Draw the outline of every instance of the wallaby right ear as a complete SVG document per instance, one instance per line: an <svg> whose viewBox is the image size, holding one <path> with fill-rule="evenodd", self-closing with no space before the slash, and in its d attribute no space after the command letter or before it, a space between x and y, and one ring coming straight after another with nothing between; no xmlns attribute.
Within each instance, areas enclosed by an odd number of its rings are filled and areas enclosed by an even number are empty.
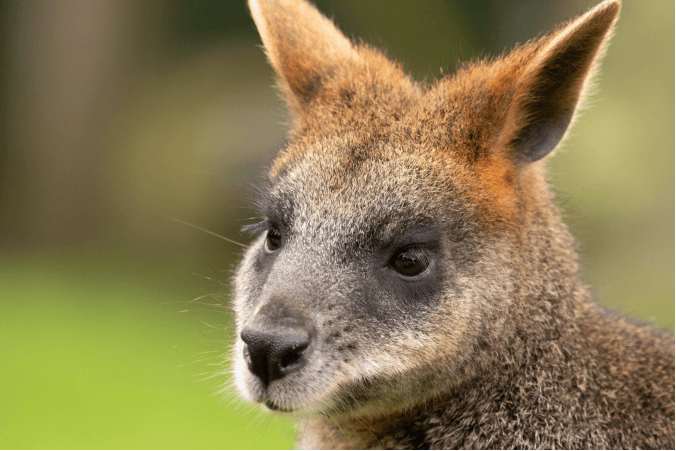
<svg viewBox="0 0 676 451"><path fill-rule="evenodd" d="M563 138L587 89L596 67L597 61L604 48L620 10L620 0L607 0L560 28L550 36L543 38L544 44L514 83L512 100L508 108L508 116L499 140L500 144L512 150L518 162L531 162L541 159L554 149ZM515 65L520 65L521 61L515 60Z"/></svg>
<svg viewBox="0 0 676 451"><path fill-rule="evenodd" d="M359 57L352 44L336 27L331 21L324 16L312 5L304 0L249 0L249 7L260 34L270 62L280 79L279 84L292 113L297 116L314 99L320 96L323 86L333 78L345 73L357 64Z"/></svg>

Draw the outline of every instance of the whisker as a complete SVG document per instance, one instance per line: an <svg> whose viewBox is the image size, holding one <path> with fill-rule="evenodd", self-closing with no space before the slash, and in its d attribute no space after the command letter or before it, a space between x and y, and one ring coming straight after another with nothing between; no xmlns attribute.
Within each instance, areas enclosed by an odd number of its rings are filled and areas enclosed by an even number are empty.
<svg viewBox="0 0 676 451"><path fill-rule="evenodd" d="M246 248L247 246L243 244L223 236L198 226L181 220L176 218L166 218L183 224L197 229L214 236L236 245Z"/></svg>

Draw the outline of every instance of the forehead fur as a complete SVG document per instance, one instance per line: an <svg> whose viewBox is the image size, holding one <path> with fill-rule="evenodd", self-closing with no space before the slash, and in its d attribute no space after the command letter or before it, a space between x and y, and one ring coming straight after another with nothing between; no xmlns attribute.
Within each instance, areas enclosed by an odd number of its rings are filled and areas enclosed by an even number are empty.
<svg viewBox="0 0 676 451"><path fill-rule="evenodd" d="M298 152L294 162L283 169L274 177L267 201L273 203L284 203L293 211L294 223L303 225L304 229L321 229L323 224L335 219L342 229L355 231L363 228L398 227L407 224L425 224L442 221L452 208L450 199L457 191L456 182L464 178L462 169L449 160L443 167L439 164L431 164L426 152L381 141L355 142L346 136L333 135L304 146L302 152Z"/></svg>

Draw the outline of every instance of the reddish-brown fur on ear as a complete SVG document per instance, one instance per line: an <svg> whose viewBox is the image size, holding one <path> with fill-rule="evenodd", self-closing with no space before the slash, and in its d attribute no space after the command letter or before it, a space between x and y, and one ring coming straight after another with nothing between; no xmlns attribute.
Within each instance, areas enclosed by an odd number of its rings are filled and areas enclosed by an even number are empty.
<svg viewBox="0 0 676 451"><path fill-rule="evenodd" d="M354 90L376 85L391 86L400 82L409 83L409 79L397 64L390 61L379 52L366 46L355 46L337 29L335 25L307 1L279 0L249 0L249 5L264 44L270 63L279 77L279 85L298 127L307 127L309 108L356 98Z"/></svg>
<svg viewBox="0 0 676 451"><path fill-rule="evenodd" d="M252 0L248 3L264 44L270 62L281 79L281 86L286 96L286 100L296 107L310 100L321 83L322 79L342 66L349 70L357 58L349 40L342 35L331 22L308 3L283 0Z"/></svg>
<svg viewBox="0 0 676 451"><path fill-rule="evenodd" d="M603 51L619 12L620 4L618 0L607 0L580 17L560 26L555 32L514 49L506 55L494 60L486 59L465 65L454 75L441 80L432 87L432 92L421 103L434 106L428 115L437 117L438 124L446 128L447 140L435 143L434 148L447 148L450 157L466 163L474 175L470 194L478 206L482 223L489 225L508 221L516 215L517 208L526 209L537 208L538 198L549 191L539 171L526 171L524 164L538 160L550 152L562 140L587 89L594 72L597 60ZM519 208L517 199L523 200Z"/></svg>

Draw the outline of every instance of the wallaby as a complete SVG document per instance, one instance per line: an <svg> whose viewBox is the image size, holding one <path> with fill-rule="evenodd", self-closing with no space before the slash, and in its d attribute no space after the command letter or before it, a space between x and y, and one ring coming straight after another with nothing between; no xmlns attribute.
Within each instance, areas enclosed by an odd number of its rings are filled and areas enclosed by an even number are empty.
<svg viewBox="0 0 676 451"><path fill-rule="evenodd" d="M249 6L292 117L288 139L269 169L257 203L263 221L248 228L258 236L248 248L234 278L234 308L236 313L235 382L243 398L299 420L299 448L674 448L674 336L630 321L598 307L579 276L575 243L562 221L548 184L545 160L563 139L588 88L620 10L620 0L608 0L542 38L527 43L498 58L477 60L430 84L417 83L375 47L350 41L307 0L249 0Z"/></svg>

